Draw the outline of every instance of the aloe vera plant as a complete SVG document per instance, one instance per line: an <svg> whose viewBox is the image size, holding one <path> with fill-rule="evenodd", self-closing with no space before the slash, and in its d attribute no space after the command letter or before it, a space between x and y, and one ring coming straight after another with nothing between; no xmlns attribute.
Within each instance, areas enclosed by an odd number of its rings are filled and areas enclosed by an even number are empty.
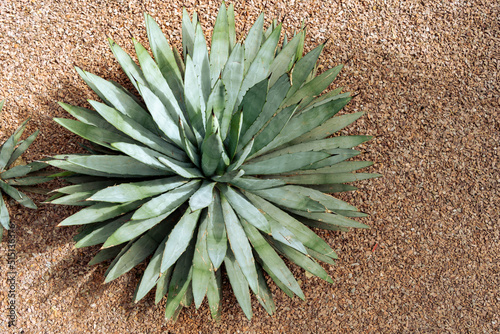
<svg viewBox="0 0 500 334"><path fill-rule="evenodd" d="M55 122L100 147L92 155L57 155L48 163L65 171L66 179L73 184L56 191L51 203L83 206L80 211L62 221L59 226L84 225L76 240L76 247L104 244L90 264L113 259L106 273L105 283L115 279L151 257L135 292L135 300L139 301L155 287L156 303L166 297L166 319L176 319L182 307L194 303L198 309L206 296L213 318L219 317L221 300L221 270L225 269L237 301L248 318L252 318L251 291L269 314L275 313L275 304L265 279L264 271L287 295L305 297L283 257L326 281L333 282L318 261L332 264L337 255L310 227L344 231L351 227L363 229L367 226L349 218L365 216L354 207L327 194L357 189L345 183L378 176L374 174L352 172L368 166L371 162L347 161L359 153L353 147L368 140L368 136L330 136L359 118L361 113L334 117L352 98L338 89L322 94L342 68L338 66L316 76L316 64L322 50L322 44L303 56L304 31L299 31L289 40L280 41L282 26L275 21L264 30L264 15L260 15L242 43L236 40L233 4L228 7L223 3L216 19L209 54L204 34L195 14L191 17L184 9L182 24L182 53L170 46L158 25L151 16L145 15L146 27L153 58L137 40L133 40L139 65L116 43L109 39L113 53L141 97L137 97L121 86L78 68L78 73L103 101L88 101L94 110L60 103L76 120L58 118Z"/></svg>
<svg viewBox="0 0 500 334"><path fill-rule="evenodd" d="M45 175L34 173L47 166L42 162L33 162L29 164L21 164L19 161L22 155L35 140L39 132L38 130L24 140L20 140L29 119L21 124L15 131L0 147L0 241L2 238L4 229L9 230L10 222L10 215L5 202L3 194L6 194L20 204L28 208L34 209L38 208L35 204L23 191L40 192L32 186L50 180ZM5 99L0 102L0 114L3 108Z"/></svg>

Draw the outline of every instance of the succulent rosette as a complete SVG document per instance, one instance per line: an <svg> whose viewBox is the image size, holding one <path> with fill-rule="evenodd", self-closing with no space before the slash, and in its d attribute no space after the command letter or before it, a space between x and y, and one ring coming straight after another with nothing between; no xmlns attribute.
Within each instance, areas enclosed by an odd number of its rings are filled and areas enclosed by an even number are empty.
<svg viewBox="0 0 500 334"><path fill-rule="evenodd" d="M305 297L283 257L326 281L333 282L319 262L333 263L337 256L330 246L311 229L343 230L367 227L349 217L365 216L354 207L328 194L357 189L345 183L374 177L378 175L353 172L372 164L364 161L347 161L359 153L353 147L368 140L368 136L331 136L360 117L362 113L335 116L352 98L338 89L323 94L343 67L339 65L316 76L316 66L323 44L303 56L304 30L299 31L289 40L285 37L281 44L282 26L275 21L264 30L264 15L260 15L242 42L237 42L233 7L222 4L216 20L209 52L203 31L196 15L192 17L184 10L182 25L182 54L170 46L158 25L151 16L145 15L146 27L153 58L138 41L133 40L139 65L111 39L110 46L118 61L140 96L132 94L120 85L79 69L78 73L102 101L89 101L94 110L60 103L75 119L55 119L60 125L98 146L91 154L72 154L56 156L47 163L62 169L71 185L57 190L51 203L83 206L80 211L62 221L60 225L84 225L76 240L76 247L104 244L92 263L113 259L106 273L106 282L114 280L149 258L148 264L135 292L135 301L140 300L156 286L156 303L166 297L166 318L175 319L183 306L194 304L199 307L206 296L213 318L219 317L221 300L221 272L224 267L237 300L248 318L252 316L251 291L270 315L276 310L264 272L288 295Z"/></svg>
<svg viewBox="0 0 500 334"><path fill-rule="evenodd" d="M10 216L3 194L7 195L23 206L29 208L34 209L38 208L31 198L24 193L27 192L42 192L41 189L34 188L33 186L51 180L45 174L36 172L48 166L42 162L34 162L27 164L23 163L22 159L22 155L35 140L39 132L38 130L24 140L20 140L29 120L29 118L21 124L15 131L0 147L0 240L1 240L5 229L10 230ZM0 113L3 108L5 99L0 102Z"/></svg>

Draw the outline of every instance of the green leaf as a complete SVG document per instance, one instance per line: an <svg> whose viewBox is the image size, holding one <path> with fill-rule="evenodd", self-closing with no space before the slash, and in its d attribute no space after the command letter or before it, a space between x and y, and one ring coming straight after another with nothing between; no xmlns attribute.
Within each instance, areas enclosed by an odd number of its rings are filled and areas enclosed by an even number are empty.
<svg viewBox="0 0 500 334"><path fill-rule="evenodd" d="M115 148L109 144L114 142L137 143L137 142L127 136L123 136L117 133L102 129L95 126L86 124L81 122L69 119L59 118L54 118L53 120L65 128L81 137L99 145L106 147L110 149L115 150Z"/></svg>
<svg viewBox="0 0 500 334"><path fill-rule="evenodd" d="M130 270L147 258L158 246L162 240L171 228L171 225L166 222L158 225L150 230L131 245L131 246L126 252L121 255L116 263L111 265L106 275L105 284L117 278Z"/></svg>
<svg viewBox="0 0 500 334"><path fill-rule="evenodd" d="M220 318L220 313L221 309L220 304L222 299L221 286L222 279L221 278L221 272L220 270L216 272L212 271L210 273L210 278L208 287L207 292L207 298L212 317L212 318L216 320Z"/></svg>
<svg viewBox="0 0 500 334"><path fill-rule="evenodd" d="M235 4L230 4L227 10L228 31L229 42L229 46L230 52L236 43L235 21L234 5Z"/></svg>
<svg viewBox="0 0 500 334"><path fill-rule="evenodd" d="M266 215L271 227L273 240L274 239L284 244L293 248L302 253L307 254L307 251L303 244L298 240L294 234L276 220L272 218L268 215Z"/></svg>
<svg viewBox="0 0 500 334"><path fill-rule="evenodd" d="M28 122L30 121L31 117L29 117L29 118L22 122L20 126L15 130L12 136L14 137L14 141L15 145L19 144L20 143L20 139L26 128ZM4 144L5 146L5 143Z"/></svg>
<svg viewBox="0 0 500 334"><path fill-rule="evenodd" d="M193 304L194 297L193 299L193 291L192 282L191 280L191 284L189 284L185 294L184 295L181 300L180 305L181 306L183 306L178 309L179 314L182 307L188 307L192 305L190 304ZM178 314L175 314L171 319L174 321L176 321L178 316Z"/></svg>
<svg viewBox="0 0 500 334"><path fill-rule="evenodd" d="M273 116L276 112L279 106L282 102L286 94L290 87L290 80L286 74L279 78L275 85L272 86L267 94L266 101L261 111L256 120L252 123L248 129L242 136L239 143L238 148L239 152L245 144L246 145L257 133L259 133L262 129Z"/></svg>
<svg viewBox="0 0 500 334"><path fill-rule="evenodd" d="M271 279L288 297L293 298L294 298L295 294L283 283L279 280L279 279L273 272L269 266L258 257L257 257L262 267L267 273Z"/></svg>
<svg viewBox="0 0 500 334"><path fill-rule="evenodd" d="M367 161L345 161L343 162L337 163L331 166L323 167L318 169L306 170L296 171L292 174L314 174L318 173L321 174L342 173L346 173L356 171L373 165L373 162Z"/></svg>
<svg viewBox="0 0 500 334"><path fill-rule="evenodd" d="M167 82L178 102L180 104L182 100L183 84L183 76L177 65L174 54L167 40L155 20L149 15L145 13L146 27L150 46L155 59L163 76L167 81Z"/></svg>
<svg viewBox="0 0 500 334"><path fill-rule="evenodd" d="M97 222L101 222L121 215L131 211L135 209L145 202L143 201L136 201L132 202L120 204L106 203L99 203L86 208L81 210L69 217L63 220L58 226L65 226L76 225L89 224Z"/></svg>
<svg viewBox="0 0 500 334"><path fill-rule="evenodd" d="M189 246L179 259L172 274L167 298L165 315L166 319L174 318L175 313L188 289L191 283L193 270L192 265L192 261L194 250L194 242L191 242Z"/></svg>
<svg viewBox="0 0 500 334"><path fill-rule="evenodd" d="M138 182L128 183L124 183L103 189L92 195L90 200L106 202L123 203L143 199L163 193L183 185L188 181L178 176L170 177Z"/></svg>
<svg viewBox="0 0 500 334"><path fill-rule="evenodd" d="M51 177L39 176L29 176L27 177L12 179L5 181L9 184L16 187L21 186L26 186L35 185L46 182L50 181L53 179Z"/></svg>
<svg viewBox="0 0 500 334"><path fill-rule="evenodd" d="M303 99L300 103L299 107L298 108L298 112L296 115L309 110L313 108L332 101L335 100L343 98L350 97L351 93L349 92L341 94L337 94L329 97L330 93L334 93L336 91L332 91L321 95L322 96L316 98L311 96Z"/></svg>
<svg viewBox="0 0 500 334"><path fill-rule="evenodd" d="M192 211L196 211L208 207L213 201L213 190L216 183L214 182L210 182L205 180L197 191L190 197L189 201L189 205Z"/></svg>
<svg viewBox="0 0 500 334"><path fill-rule="evenodd" d="M115 127L131 137L147 146L155 150L180 161L187 161L187 157L183 151L162 139L147 129L142 126L133 119L120 113L116 110L105 105L94 101L89 101L96 110L109 122L115 126Z"/></svg>
<svg viewBox="0 0 500 334"><path fill-rule="evenodd" d="M6 165L6 167L8 167L18 158L22 155L33 142L36 138L39 132L37 129L36 131L22 142L13 152L11 156Z"/></svg>
<svg viewBox="0 0 500 334"><path fill-rule="evenodd" d="M285 182L289 184L297 184L318 185L351 182L373 178L382 176L381 174L371 173L337 173L333 174L314 174L310 175L284 176L272 176L273 179L283 180Z"/></svg>
<svg viewBox="0 0 500 334"><path fill-rule="evenodd" d="M181 138L179 134L177 122L178 117L174 112L174 115L171 115L167 106L171 103L167 104L163 103L149 88L145 86L139 85L140 92L153 118L164 135L170 140L178 146L183 147Z"/></svg>
<svg viewBox="0 0 500 334"><path fill-rule="evenodd" d="M262 235L254 227L243 221L243 227L260 259L265 263L267 267L275 276L285 286L302 299L306 299L300 287L290 271L287 267L284 262L272 248Z"/></svg>
<svg viewBox="0 0 500 334"><path fill-rule="evenodd" d="M260 230L266 233L270 233L271 229L269 223L262 213L258 209L254 207L252 203L245 198L238 190L234 190L230 187L220 187L222 193L226 198L231 206L236 212L238 215Z"/></svg>
<svg viewBox="0 0 500 334"><path fill-rule="evenodd" d="M244 56L245 61L244 64L245 72L246 74L249 68L256 56L261 46L263 33L264 13L261 13L249 31L244 44L245 58Z"/></svg>
<svg viewBox="0 0 500 334"><path fill-rule="evenodd" d="M251 162L242 166L243 171L244 170L246 175L260 175L279 174L289 172L310 166L314 163L330 157L329 153L319 152L296 152L298 153L285 154L268 159L255 162Z"/></svg>
<svg viewBox="0 0 500 334"><path fill-rule="evenodd" d="M63 156L57 156L54 158L59 158L68 162L84 168L93 170L111 175L134 176L148 176L165 175L165 171L152 168L147 165L142 163L131 157L119 155L65 155ZM53 160L46 163L52 164Z"/></svg>
<svg viewBox="0 0 500 334"><path fill-rule="evenodd" d="M325 159L316 162L306 167L302 168L304 170L310 169L312 170L316 170L321 168L334 166L339 163L352 157L354 157L360 154L360 152L352 149L333 149L331 150L327 150L323 151L331 154L331 156Z"/></svg>
<svg viewBox="0 0 500 334"><path fill-rule="evenodd" d="M298 210L306 211L311 212L325 212L326 208L323 204L318 201L313 199L305 194L296 191L296 189L290 186L283 186L283 187L261 190L256 190L251 192L255 194L281 206Z"/></svg>
<svg viewBox="0 0 500 334"><path fill-rule="evenodd" d="M183 58L186 59L187 54L192 55L194 50L195 30L195 24L192 23L188 13L185 8L183 8L182 27L182 40L183 54Z"/></svg>
<svg viewBox="0 0 500 334"><path fill-rule="evenodd" d="M193 180L188 183L156 197L148 201L135 212L132 218L134 220L146 219L162 215L178 207L188 200L191 195L199 188L200 180Z"/></svg>
<svg viewBox="0 0 500 334"><path fill-rule="evenodd" d="M125 73L136 89L138 89L137 83L146 84L146 81L140 68L122 48L112 40L113 39L108 38L109 45L113 53L120 64ZM98 90L104 91L99 88L99 85L95 85L100 89ZM108 98L108 94L103 94Z"/></svg>
<svg viewBox="0 0 500 334"><path fill-rule="evenodd" d="M1 179L6 180L6 179L10 179L16 177L21 177L26 175L31 172L32 168L28 165L19 165L5 171L1 173L0 174Z"/></svg>
<svg viewBox="0 0 500 334"><path fill-rule="evenodd" d="M239 220L225 197L221 195L221 202L226 229L231 248L237 261L249 284L255 292L258 288L258 278L254 259L252 255L252 249L249 243L246 235L241 225Z"/></svg>
<svg viewBox="0 0 500 334"><path fill-rule="evenodd" d="M161 215L149 219L137 220L129 220L124 223L109 236L106 240L102 248L106 248L115 246L133 239L139 236L150 229L164 221L175 209ZM170 224L172 225L175 223L170 220Z"/></svg>
<svg viewBox="0 0 500 334"><path fill-rule="evenodd" d="M271 35L264 43L253 60L243 80L238 96L237 103L241 102L248 89L249 89L259 82L268 77L271 64L274 58L276 47L280 37L281 27L281 23L272 33Z"/></svg>
<svg viewBox="0 0 500 334"><path fill-rule="evenodd" d="M277 19L273 19L271 22L271 23L266 30L263 35L264 39L264 41L268 39L270 36L273 30L276 28L277 24Z"/></svg>
<svg viewBox="0 0 500 334"><path fill-rule="evenodd" d="M1 226L7 230L9 230L10 216L2 195L1 193L0 195L0 222ZM5 100L3 100L1 101L0 102L0 111L3 105L4 101ZM1 236L0 239L1 241Z"/></svg>
<svg viewBox="0 0 500 334"><path fill-rule="evenodd" d="M108 273L118 261L122 255L126 253L138 239L137 237L136 239L132 240L124 246L122 247L118 246L116 246L121 248L121 249L119 253L113 260L105 272L105 277ZM111 248L109 249L114 249L112 248Z"/></svg>
<svg viewBox="0 0 500 334"><path fill-rule="evenodd" d="M267 285L266 280L262 272L262 268L259 266L257 266L257 269L259 281L259 288L257 292L255 292L256 297L259 302L270 315L273 315L276 311L276 307L272 297L271 291Z"/></svg>
<svg viewBox="0 0 500 334"><path fill-rule="evenodd" d="M179 126L178 128L181 140L181 145L184 149L189 158L193 163L195 166L200 167L201 162L196 148L187 137L184 124L181 119L180 121L179 119Z"/></svg>
<svg viewBox="0 0 500 334"><path fill-rule="evenodd" d="M96 86L91 79L91 78L88 77L88 73L75 66L75 69L79 75L85 82L99 97L103 102L110 106L112 106L112 104Z"/></svg>
<svg viewBox="0 0 500 334"><path fill-rule="evenodd" d="M369 228L369 226L347 218L341 215L336 214L332 213L319 213L307 212L295 210L289 210L293 213L300 216L319 221L325 223L333 224L339 226L345 227L360 228Z"/></svg>
<svg viewBox="0 0 500 334"><path fill-rule="evenodd" d="M174 45L173 48L172 48L176 62L180 72L181 72L182 77L184 77L185 70L185 66L179 51L178 50Z"/></svg>
<svg viewBox="0 0 500 334"><path fill-rule="evenodd" d="M217 168L222 157L224 150L223 144L219 133L216 132L209 135L203 142L201 150L202 150L202 165L203 173L207 176L212 176Z"/></svg>
<svg viewBox="0 0 500 334"><path fill-rule="evenodd" d="M160 276L156 284L155 303L156 304L158 304L163 298L166 294L167 294L170 281L171 275L173 271L174 267L170 267L166 272L160 273Z"/></svg>
<svg viewBox="0 0 500 334"><path fill-rule="evenodd" d="M178 118L181 118L185 122L185 118L181 108L182 103L179 104L178 99L182 100L182 96L176 98L166 79L162 76L161 71L158 66L150 56L146 49L141 44L134 40L135 47L142 69L147 80L147 85L139 85L141 95L143 94L144 86L150 88L152 93L160 100L167 112L167 113L175 124ZM159 106L158 108L161 113L161 109ZM192 136L192 133L188 134Z"/></svg>
<svg viewBox="0 0 500 334"><path fill-rule="evenodd" d="M133 242L128 243L130 244L125 245L121 245L111 248L100 250L96 256L89 262L89 266L91 266L119 256L122 251L127 250L129 249Z"/></svg>
<svg viewBox="0 0 500 334"><path fill-rule="evenodd" d="M371 136L340 136L321 140L310 141L295 145L286 147L258 157L258 158L253 159L253 162L257 162L262 160L266 160L283 155L301 152L316 151L322 151L335 149L340 148L351 148L371 139Z"/></svg>
<svg viewBox="0 0 500 334"><path fill-rule="evenodd" d="M128 94L121 89L117 87L112 83L105 80L91 73L86 73L88 78L90 78L96 86L106 97L110 102L114 108L104 105L108 108L117 110L119 114L126 116L128 118L132 119L143 128L154 133L157 133L157 127L153 120L146 110L145 110ZM107 121L116 126L115 122L111 121L102 115L93 104L93 106Z"/></svg>
<svg viewBox="0 0 500 334"><path fill-rule="evenodd" d="M210 94L212 85L211 82L211 71L208 54L207 45L201 25L199 23L196 25L194 49L193 53L192 58L196 71L201 91L200 97L202 105L206 106L207 101Z"/></svg>
<svg viewBox="0 0 500 334"><path fill-rule="evenodd" d="M313 108L306 112L304 112L293 118L287 123L286 128L277 135L272 142L268 144L265 148L259 151L259 156L273 149L278 148L283 145L287 144L287 145L299 143L303 141L295 141L294 139L298 138L304 134L320 126L339 111L349 102L351 98L336 99L332 101Z"/></svg>
<svg viewBox="0 0 500 334"><path fill-rule="evenodd" d="M225 86L222 80L218 80L215 85L208 99L207 106L207 118L213 113L219 122L221 121L224 113L225 105Z"/></svg>
<svg viewBox="0 0 500 334"><path fill-rule="evenodd" d="M131 175L113 174L98 171L78 165L68 161L64 160L59 160L53 159L46 162L50 165L64 170L68 172L68 171L80 174L82 174L103 177L109 178L110 177L125 178L129 178ZM61 176L58 174L55 174L51 176ZM65 177L66 175L60 175Z"/></svg>
<svg viewBox="0 0 500 334"><path fill-rule="evenodd" d="M207 245L208 253L215 270L219 268L227 252L227 237L223 214L222 210L220 197L218 191L213 192L213 200L208 208Z"/></svg>
<svg viewBox="0 0 500 334"><path fill-rule="evenodd" d="M16 201L20 204L28 208L34 209L38 208L37 207L33 201L26 195L8 184L2 181L0 181L0 187L5 193Z"/></svg>
<svg viewBox="0 0 500 334"><path fill-rule="evenodd" d="M158 152L148 148L141 145L132 144L120 142L116 142L111 144L112 146L122 152L136 160L149 166L156 169L162 170L165 176L173 174L174 170L165 166L164 164L159 162L157 159L161 157L167 159L171 159ZM178 162L179 165L184 166L189 166L189 164Z"/></svg>
<svg viewBox="0 0 500 334"><path fill-rule="evenodd" d="M113 218L109 220L99 223L85 225L85 228L73 239L76 241L75 248L79 248L97 245L105 242L108 237L112 235L120 226L131 218L132 214L130 213L121 216L117 218Z"/></svg>
<svg viewBox="0 0 500 334"><path fill-rule="evenodd" d="M307 187L309 187L325 193L335 193L358 190L357 189L359 188L350 185L344 184L339 183L339 184L318 185L311 185Z"/></svg>
<svg viewBox="0 0 500 334"><path fill-rule="evenodd" d="M318 277L330 283L333 283L333 281L326 271L316 262L309 257L294 249L286 245L279 242L275 242L274 246L291 261L301 267L305 270Z"/></svg>
<svg viewBox="0 0 500 334"><path fill-rule="evenodd" d="M284 101L283 107L296 104L303 99L312 96L318 95L326 89L334 80L340 71L343 67L343 65L340 65L326 71L312 80L302 86L299 90Z"/></svg>
<svg viewBox="0 0 500 334"><path fill-rule="evenodd" d="M325 230L337 231L348 232L349 230L348 228L333 224L315 220L296 215L293 215L294 218L301 221L304 224L308 226Z"/></svg>
<svg viewBox="0 0 500 334"><path fill-rule="evenodd" d="M166 238L159 244L159 246L150 260L148 265L144 271L144 273L139 284L138 284L134 294L134 300L136 303L146 296L149 291L156 285L160 277L160 271L161 261L163 254L165 246Z"/></svg>
<svg viewBox="0 0 500 334"><path fill-rule="evenodd" d="M260 133L256 135L255 140L254 146L252 150L250 159L255 156L263 153L273 148L273 143L279 136L283 132L289 132L287 125L295 112L296 108L295 106L291 106L283 110L273 117L267 125Z"/></svg>
<svg viewBox="0 0 500 334"><path fill-rule="evenodd" d="M202 175L198 169L193 166L194 167L186 167L185 164L179 162L175 160L168 157L165 157L159 156L158 159L161 163L167 167L175 173L183 177L188 179L202 177Z"/></svg>
<svg viewBox="0 0 500 334"><path fill-rule="evenodd" d="M336 264L334 260L331 258L308 248L307 250L310 256L314 258L319 261L321 261L327 263L331 265L335 265Z"/></svg>
<svg viewBox="0 0 500 334"><path fill-rule="evenodd" d="M62 196L52 200L50 200L51 205L52 204L65 205L71 205L86 206L96 204L96 202L86 201L94 192L90 191L87 192L75 193L66 196Z"/></svg>
<svg viewBox="0 0 500 334"><path fill-rule="evenodd" d="M328 102L335 99L340 98L347 96L351 95L349 94L351 93L341 93L344 88L342 86L327 92L317 97L313 98L311 102L309 104L305 105L305 109L308 109L314 106Z"/></svg>
<svg viewBox="0 0 500 334"><path fill-rule="evenodd" d="M238 106L237 103L238 96L243 79L244 73L244 49L239 42L233 49L226 64L222 73L222 80L225 90L225 108L221 118L220 119L221 137L225 140L229 127L231 118L236 107Z"/></svg>
<svg viewBox="0 0 500 334"><path fill-rule="evenodd" d="M234 114L231 121L229 134L226 139L226 144L228 151L230 159L234 158L236 151L241 132L244 119L244 111L239 111Z"/></svg>
<svg viewBox="0 0 500 334"><path fill-rule="evenodd" d="M201 219L202 222L199 228L195 250L193 257L193 264L192 287L193 296L196 308L199 308L207 292L210 279L210 272L214 270L209 257L207 246L207 230L208 220L206 211L204 211L204 215Z"/></svg>
<svg viewBox="0 0 500 334"><path fill-rule="evenodd" d="M216 21L213 29L212 40L210 51L210 69L211 85L214 86L228 59L230 49L229 32L228 17L224 1L220 7Z"/></svg>
<svg viewBox="0 0 500 334"><path fill-rule="evenodd" d="M302 58L296 57L301 59L293 66L292 75L292 81L293 85L287 94L287 98L293 96L298 89L301 88L308 76L314 68L317 61L323 49L324 45L325 44L321 44L314 49L308 53ZM300 49L300 46L297 48Z"/></svg>
<svg viewBox="0 0 500 334"><path fill-rule="evenodd" d="M325 138L340 130L354 122L364 114L362 111L357 113L344 115L331 118L322 123L308 132L292 140L290 144L296 144L304 142L316 140Z"/></svg>
<svg viewBox="0 0 500 334"><path fill-rule="evenodd" d="M195 66L190 56L188 54L186 61L185 84L185 91L184 89L186 107L189 120L189 122L195 134L198 145L200 144L205 134L206 106L203 100L200 84Z"/></svg>
<svg viewBox="0 0 500 334"><path fill-rule="evenodd" d="M242 170L235 170L237 171L226 172L225 174L221 175L212 176L211 179L216 182L221 183L227 183L231 182L231 181L239 178L244 175L244 171Z"/></svg>
<svg viewBox="0 0 500 334"><path fill-rule="evenodd" d="M334 258L336 258L336 254L325 241L308 228L285 212L272 204L259 197L246 191L245 195L254 203L254 205L262 210L293 233L303 245L316 251Z"/></svg>
<svg viewBox="0 0 500 334"><path fill-rule="evenodd" d="M94 190L97 191L113 185L116 184L116 180L107 180L105 181L100 181L90 182L72 185L61 188L54 190L54 192L56 192L66 194L71 194L81 192L85 192Z"/></svg>
<svg viewBox="0 0 500 334"><path fill-rule="evenodd" d="M345 202L316 190L306 187L290 185L285 187L283 187L291 191L308 197L315 201L320 203L329 210L343 210L358 211L357 208Z"/></svg>
<svg viewBox="0 0 500 334"><path fill-rule="evenodd" d="M238 109L243 111L243 123L241 131L242 134L245 134L250 127L256 120L260 114L266 102L268 91L268 78L265 78L256 84L248 90L244 96L242 101Z"/></svg>
<svg viewBox="0 0 500 334"><path fill-rule="evenodd" d="M245 190L251 190L249 191L267 189L282 186L286 184L284 181L278 180L268 179L264 179L249 177L244 177L236 179L231 181L231 184Z"/></svg>
<svg viewBox="0 0 500 334"><path fill-rule="evenodd" d="M1 147L0 154L0 171L2 171L6 166L14 150L16 143L15 136L13 135L7 139Z"/></svg>
<svg viewBox="0 0 500 334"><path fill-rule="evenodd" d="M272 74L269 80L269 87L273 86L281 76L287 72L290 61L296 56L297 49L299 42L304 34L304 32L300 32L288 43L283 48L273 61L270 68L270 72Z"/></svg>
<svg viewBox="0 0 500 334"><path fill-rule="evenodd" d="M242 151L235 156L235 162L229 166L228 165L227 171L230 172L236 170L238 170L245 161L252 150L253 148L254 140L252 139L243 149Z"/></svg>
<svg viewBox="0 0 500 334"><path fill-rule="evenodd" d="M232 289L237 300L244 313L249 320L251 320L253 314L252 312L251 299L249 289L248 290L249 285L245 276L240 266L238 261L232 251L228 251L224 260L224 263L226 270ZM255 288L258 290L258 287Z"/></svg>
<svg viewBox="0 0 500 334"><path fill-rule="evenodd" d="M161 272L165 272L169 268L178 260L188 247L192 238L195 229L202 210L195 211L193 212L188 209L179 221L174 227L168 238L163 255L161 267Z"/></svg>

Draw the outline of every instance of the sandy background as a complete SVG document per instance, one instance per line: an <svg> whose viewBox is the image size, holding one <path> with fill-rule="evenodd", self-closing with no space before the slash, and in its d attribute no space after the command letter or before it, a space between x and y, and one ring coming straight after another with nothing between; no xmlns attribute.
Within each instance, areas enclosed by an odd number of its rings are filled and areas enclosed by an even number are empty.
<svg viewBox="0 0 500 334"><path fill-rule="evenodd" d="M364 111L368 114L347 129L346 133L375 135L375 139L362 147L362 159L376 161L370 171L384 174L383 178L359 183L360 190L342 197L372 216L359 220L373 227L369 230L346 233L320 233L341 256L336 266L325 266L336 283L332 285L318 279L305 277L304 271L294 268L308 300L290 299L272 285L278 313L270 318L254 299L254 319L247 322L225 280L221 322L211 322L207 305L183 310L177 324L165 323L163 303L155 307L152 294L136 305L131 295L143 272L136 269L109 284L103 285L105 266L87 266L98 248L72 249L76 228L56 228L56 224L73 212L71 208L40 205L39 211L28 211L11 202L10 208L16 227L16 291L17 327L8 329L7 243L0 245L0 333L414 333L495 333L500 327L499 156L500 50L500 4L496 1L412 1L338 0L334 1L247 1L235 3L238 38L248 30L260 11L265 9L267 22L273 17L282 18L289 37L304 19L308 27L306 49L329 39L320 62L325 69L346 62L346 67L335 84L359 94L344 112ZM197 10L207 35L212 28L220 1L134 1L4 0L0 2L0 98L8 98L1 124L2 141L30 114L29 134L38 127L42 133L26 155L28 161L57 153L77 152L79 139L56 125L51 118L66 116L56 101L85 105L87 98L96 98L78 77L72 65L125 84L126 80L106 43L107 35L132 52L131 34L147 45L142 13L146 11L158 20L171 42L180 48L181 9Z"/></svg>

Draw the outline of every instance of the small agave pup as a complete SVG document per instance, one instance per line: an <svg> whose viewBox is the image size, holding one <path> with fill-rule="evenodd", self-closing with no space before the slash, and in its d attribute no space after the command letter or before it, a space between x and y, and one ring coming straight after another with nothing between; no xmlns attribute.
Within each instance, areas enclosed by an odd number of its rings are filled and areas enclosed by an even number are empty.
<svg viewBox="0 0 500 334"><path fill-rule="evenodd" d="M13 135L6 140L0 147L0 221L0 241L2 238L4 229L9 230L10 220L10 216L3 197L4 192L20 204L28 208L34 209L38 208L33 201L25 194L19 190L35 192L41 191L31 186L48 181L50 178L44 176L39 173L33 173L47 166L47 165L41 162L33 162L26 165L18 164L19 159L37 137L39 131L37 131L24 140L20 139L27 125L28 119L21 124L16 130ZM4 99L0 103L0 113L4 104Z"/></svg>
<svg viewBox="0 0 500 334"><path fill-rule="evenodd" d="M351 148L371 138L364 136L341 136L326 138L358 119L361 113L332 117L352 99L339 89L320 95L339 73L341 65L316 76L315 69L323 44L303 56L304 31L279 45L282 24L273 23L267 30L263 30L264 16L260 15L242 43L236 42L233 7L222 4L215 25L209 54L203 32L195 14L192 19L184 10L182 32L183 56L169 45L157 23L149 15L145 17L148 37L154 60L139 42L133 40L140 67L116 44L110 40L111 49L140 95L139 99L117 84L77 68L84 81L98 94L103 102L89 101L95 111L62 103L62 107L79 120L56 119L59 125L100 146L97 154L56 156L48 163L64 170L71 185L58 190L51 203L87 206L61 222L60 226L85 225L76 238L76 247L104 244L91 264L113 259L106 273L106 283L127 272L152 255L135 292L135 300L139 301L156 286L156 303L166 295L166 319L176 319L182 307L194 303L199 308L206 295L213 318L219 317L221 301L221 272L224 267L237 300L248 318L252 317L250 290L270 315L276 310L264 275L264 271L288 295L304 298L304 294L280 255L326 281L333 282L317 260L332 264L337 255L310 227L344 231L351 227L363 228L367 226L347 218L365 216L354 207L327 194L357 189L344 183L375 177L377 174L351 173L372 164L364 161L346 161L360 153Z"/></svg>

